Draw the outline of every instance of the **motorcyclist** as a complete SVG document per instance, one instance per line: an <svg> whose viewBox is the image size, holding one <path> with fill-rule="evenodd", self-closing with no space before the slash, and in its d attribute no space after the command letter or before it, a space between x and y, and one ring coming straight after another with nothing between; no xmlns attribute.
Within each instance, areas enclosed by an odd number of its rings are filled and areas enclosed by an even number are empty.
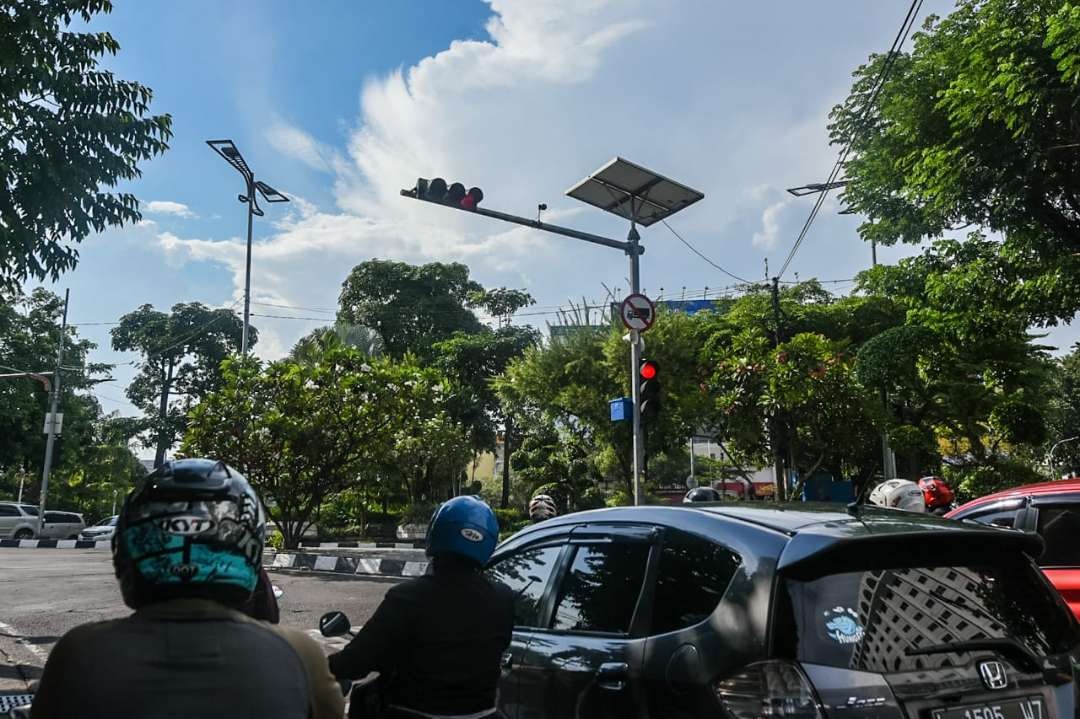
<svg viewBox="0 0 1080 719"><path fill-rule="evenodd" d="M892 479L878 484L871 492L869 498L870 503L882 507L913 512L925 513L927 509L922 489L915 483L905 479Z"/></svg>
<svg viewBox="0 0 1080 719"><path fill-rule="evenodd" d="M271 626L241 612L257 583L265 537L262 504L243 476L224 463L206 459L168 461L141 481L125 500L112 542L113 565L125 603L136 612L126 618L80 625L65 634L50 654L33 704L32 717L47 719L63 718L252 717L341 718L345 707L340 687L329 672L320 646L302 632Z"/></svg>
<svg viewBox="0 0 1080 719"><path fill-rule="evenodd" d="M556 503L552 497L546 494L538 494L532 498L528 506L528 512L531 522L536 523L553 518L558 514Z"/></svg>
<svg viewBox="0 0 1080 719"><path fill-rule="evenodd" d="M936 515L944 515L951 509L955 498L953 490L941 477L930 476L919 479L918 487L922 490L927 511Z"/></svg>
<svg viewBox="0 0 1080 719"><path fill-rule="evenodd" d="M710 502L722 501L723 498L720 492L714 488L706 486L690 489L683 498L683 503Z"/></svg>
<svg viewBox="0 0 1080 719"><path fill-rule="evenodd" d="M513 625L513 594L489 581L480 571L495 549L499 528L493 512L485 503L473 497L463 496L446 501L436 510L429 527L426 549L434 571L391 588L374 614L341 652L329 656L330 670L340 679L358 679L375 670L380 673L381 702L388 716L413 717L496 717L495 700L501 657L510 642Z"/></svg>

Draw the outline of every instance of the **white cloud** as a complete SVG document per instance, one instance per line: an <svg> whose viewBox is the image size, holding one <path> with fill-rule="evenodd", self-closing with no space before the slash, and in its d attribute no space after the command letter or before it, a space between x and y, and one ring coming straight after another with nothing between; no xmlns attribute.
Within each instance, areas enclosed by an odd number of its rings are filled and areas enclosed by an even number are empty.
<svg viewBox="0 0 1080 719"><path fill-rule="evenodd" d="M142 209L146 212L153 214L159 214L172 215L187 219L192 219L198 216L185 204L173 201L154 200L142 203Z"/></svg>
<svg viewBox="0 0 1080 719"><path fill-rule="evenodd" d="M814 200L778 199L783 187L821 180L836 158L825 129L827 111L847 90L850 70L889 39L899 19L892 8L869 3L829 4L830 9L771 0L739 6L693 2L654 3L641 0L490 0L489 40L456 41L444 51L382 77L350 79L360 96L360 114L342 147L331 147L279 119L265 134L276 150L333 178L336 208L322 208L300 202L253 249L253 290L256 300L307 307L334 307L342 280L355 263L375 257L417 262L463 261L483 284L527 287L543 305L603 296L603 286L626 289L626 259L610 250L404 199L398 193L420 177L440 176L484 187L487 206L532 217L540 201L552 207L544 219L573 216L566 224L610 236L625 237L626 224L561 196L564 189L617 154L701 189L707 198L672 220L682 235L735 274L756 278L765 253L778 265ZM691 255L660 227L643 233L647 251L642 264L644 288L720 286L732 282ZM803 277L849 275L860 268L866 250L854 234L855 219L823 213L807 242L817 247L792 263ZM214 262L229 268L236 293L242 292L244 247L240 240L185 239L162 233L159 244L174 262ZM261 354L281 352L319 320L265 320Z"/></svg>
<svg viewBox="0 0 1080 719"><path fill-rule="evenodd" d="M278 120L265 131L266 139L275 150L287 156L300 161L312 168L321 171L329 171L336 165L336 153L319 142L302 130L282 121Z"/></svg>
<svg viewBox="0 0 1080 719"><path fill-rule="evenodd" d="M790 204L790 200L784 199L769 205L763 211L761 217L761 230L755 233L752 238L752 245L764 249L772 249L776 247L780 226L780 214Z"/></svg>

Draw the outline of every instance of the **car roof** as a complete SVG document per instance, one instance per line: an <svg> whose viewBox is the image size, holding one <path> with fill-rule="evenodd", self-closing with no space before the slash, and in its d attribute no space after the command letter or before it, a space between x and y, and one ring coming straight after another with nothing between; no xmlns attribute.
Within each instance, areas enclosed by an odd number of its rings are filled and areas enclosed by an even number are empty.
<svg viewBox="0 0 1080 719"><path fill-rule="evenodd" d="M813 564L815 560L833 557L845 548L858 544L871 543L892 549L898 544L908 545L930 551L947 544L972 546L1009 547L1037 556L1042 550L1042 540L1035 535L972 523L957 522L932 515L866 506L850 512L842 505L823 503L760 504L742 502L738 503L698 503L675 506L646 506L613 508L587 511L563 516L534 525L521 533L588 523L621 523L644 522L681 527L680 517L688 520L687 513L704 514L764 531L784 534L788 538L776 567L781 569Z"/></svg>
<svg viewBox="0 0 1080 719"><path fill-rule="evenodd" d="M1011 488L969 501L949 514L951 516L980 506L1011 499L1018 499L1028 496L1041 496L1057 494L1063 494L1080 493L1080 479L1072 479L1068 480L1059 480L1032 484Z"/></svg>

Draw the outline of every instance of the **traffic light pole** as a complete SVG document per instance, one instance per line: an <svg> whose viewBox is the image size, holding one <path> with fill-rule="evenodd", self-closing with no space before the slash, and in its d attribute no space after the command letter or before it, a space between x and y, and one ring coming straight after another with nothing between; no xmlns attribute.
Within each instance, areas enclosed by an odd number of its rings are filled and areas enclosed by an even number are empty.
<svg viewBox="0 0 1080 719"><path fill-rule="evenodd" d="M634 331L630 344L631 349L630 366L632 401L632 424L633 438L632 442L633 460L632 464L634 505L641 505L643 501L641 485L644 445L643 429L642 425L639 369L641 358L640 334ZM626 252L629 256L630 268L631 294L640 294L640 237L633 222L628 237Z"/></svg>
<svg viewBox="0 0 1080 719"><path fill-rule="evenodd" d="M417 191L403 189L399 192L402 196L491 218L620 250L629 257L631 288L632 293L640 293L640 256L645 252L640 243L640 236L633 221L626 241L621 241L561 226L542 222L538 219L532 219L476 206L468 210L433 201L418 195ZM641 483L644 445L641 420L638 369L641 354L639 342L631 342L631 376L633 432L633 454L632 463L634 504L642 504Z"/></svg>

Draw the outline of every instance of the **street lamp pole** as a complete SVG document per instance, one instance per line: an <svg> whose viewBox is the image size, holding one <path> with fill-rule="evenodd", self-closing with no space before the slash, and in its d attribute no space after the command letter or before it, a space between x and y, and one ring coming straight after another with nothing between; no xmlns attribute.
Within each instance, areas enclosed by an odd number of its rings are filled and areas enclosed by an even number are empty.
<svg viewBox="0 0 1080 719"><path fill-rule="evenodd" d="M1047 457L1047 464L1052 477L1055 473L1053 462L1053 455L1058 446L1070 442L1080 439L1080 435L1060 440L1053 445L1049 451Z"/></svg>
<svg viewBox="0 0 1080 719"><path fill-rule="evenodd" d="M238 196L238 200L247 205L247 225L244 304L241 355L246 358L249 346L251 286L251 264L253 233L253 216L264 216L262 209L258 206L256 192L260 194L267 203L289 202L288 198L264 182L256 181L254 173L231 139L222 140L206 140L207 144L244 177L246 189L246 194Z"/></svg>
<svg viewBox="0 0 1080 719"><path fill-rule="evenodd" d="M845 187L849 184L850 180L837 180L832 182L820 183L811 183L800 187L788 188L787 192L796 197L800 197L829 191ZM881 443L883 458L883 479L888 480L897 477L895 455L891 449L887 431L882 430ZM872 268L878 265L876 241L871 240ZM887 391L882 390L881 395L883 405L887 411L888 399ZM851 214L846 211L842 211L841 214Z"/></svg>

